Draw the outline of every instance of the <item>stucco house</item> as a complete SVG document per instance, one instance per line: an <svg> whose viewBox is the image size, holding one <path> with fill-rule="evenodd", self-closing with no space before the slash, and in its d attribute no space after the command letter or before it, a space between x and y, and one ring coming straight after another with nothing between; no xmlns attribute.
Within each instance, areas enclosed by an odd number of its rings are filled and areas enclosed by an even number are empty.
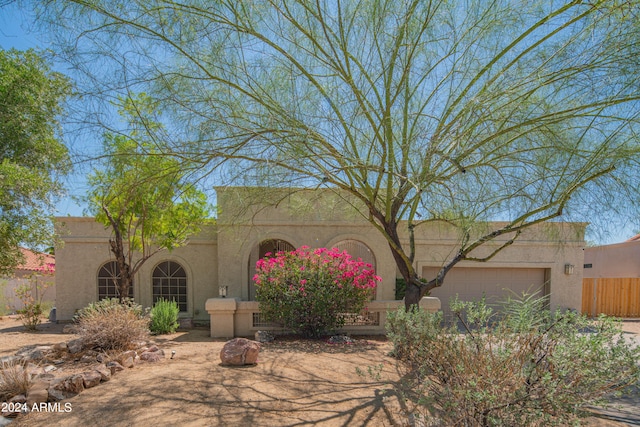
<svg viewBox="0 0 640 427"><path fill-rule="evenodd" d="M230 327L234 335L243 335L267 326L260 321L252 280L255 262L267 252L292 249L304 245L312 247L338 247L373 264L382 279L371 307L381 312L402 304L394 301L397 269L385 239L360 213L358 205L329 190L300 189L296 191L240 187L217 188L217 224L206 227L185 246L172 251L157 254L146 263L136 276L132 292L135 299L144 306L151 306L157 297L174 298L179 303L182 317L198 322L221 322L218 311L247 312ZM516 242L486 263L461 263L450 272L442 287L431 294L442 299L442 307L446 309L449 297L458 293L462 298L476 298L486 294L491 300L504 296L508 287L516 293L538 291L549 294L551 307L580 308L582 278L579 270L566 267L583 264L584 224L555 222L540 225L524 232ZM115 295L114 278L117 274L108 243L111 231L91 218L67 218L58 218L58 227L63 243L56 251L57 317L62 321L71 319L75 311L100 298ZM416 268L428 277L456 250L459 235L445 223L434 223L429 226L416 229ZM500 239L481 250L488 253L505 241ZM377 319L371 324L379 329L383 321Z"/></svg>

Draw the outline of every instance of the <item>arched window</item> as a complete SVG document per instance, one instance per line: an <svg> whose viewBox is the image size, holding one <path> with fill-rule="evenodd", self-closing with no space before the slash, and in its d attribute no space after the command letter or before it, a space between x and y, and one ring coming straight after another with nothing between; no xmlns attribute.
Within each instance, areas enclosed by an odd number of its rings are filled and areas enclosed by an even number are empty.
<svg viewBox="0 0 640 427"><path fill-rule="evenodd" d="M363 262L371 264L375 271L376 266L376 262L375 257L373 253L369 247L365 244L357 240L347 239L348 240L343 240L335 244L334 247L342 251L346 250L348 254L350 254L352 258L357 260L359 257Z"/></svg>
<svg viewBox="0 0 640 427"><path fill-rule="evenodd" d="M184 268L178 263L171 261L164 261L157 265L153 271L152 277L153 299L154 304L161 298L170 301L176 301L181 312L188 312L187 297L187 277Z"/></svg>
<svg viewBox="0 0 640 427"><path fill-rule="evenodd" d="M269 239L261 242L252 252L249 258L249 281L248 296L251 301L255 300L255 285L253 281L253 277L256 273L255 266L258 260L264 258L268 252L269 253L274 255L280 251L287 252L294 251L296 248L287 241L279 239Z"/></svg>
<svg viewBox="0 0 640 427"><path fill-rule="evenodd" d="M107 298L119 298L119 287L121 280L120 270L116 261L109 261L101 266L98 272L97 285L98 283L98 299L101 300ZM128 297L133 299L133 284L130 284L128 292Z"/></svg>

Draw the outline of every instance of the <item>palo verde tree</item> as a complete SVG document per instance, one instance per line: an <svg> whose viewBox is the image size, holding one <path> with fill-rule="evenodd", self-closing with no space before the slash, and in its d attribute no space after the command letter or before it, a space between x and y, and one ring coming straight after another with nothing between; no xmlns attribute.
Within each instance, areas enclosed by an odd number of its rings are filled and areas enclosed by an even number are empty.
<svg viewBox="0 0 640 427"><path fill-rule="evenodd" d="M40 54L32 51L0 50L0 275L12 274L15 267L22 259L20 245L32 247L51 246L54 238L51 217L54 210L56 197L62 194L60 178L68 172L71 166L67 148L61 141L61 129L59 119L67 98L71 93L71 86L67 78L59 73L51 71L49 65Z"/></svg>
<svg viewBox="0 0 640 427"><path fill-rule="evenodd" d="M118 291L120 302L128 296L135 274L147 260L160 251L173 249L186 244L189 236L197 233L206 221L209 211L206 196L191 183L185 181L185 172L180 161L172 157L159 155L153 141L149 141L140 129L155 128L155 132L161 132L161 126L153 121L152 104L144 95L137 95L135 105L130 102L124 102L121 112L131 125L127 134L104 134L104 160L89 177L90 191L87 197L90 211L98 221L111 228L110 249L114 256L120 272Z"/></svg>
<svg viewBox="0 0 640 427"><path fill-rule="evenodd" d="M486 261L513 242L526 227L552 220L584 218L597 208L626 210L638 206L638 100L640 96L637 75L640 5L637 0L524 1L366 0L269 0L265 1L225 0L206 2L195 0L49 1L42 6L41 17L50 19L67 56L94 83L102 84L96 96L141 86L158 103L176 136L165 140L161 152L187 159L203 171L228 171L229 183L313 186L323 185L349 194L365 206L364 216L385 237L407 286L406 301L408 308L432 288L442 285L448 271L462 260ZM445 221L460 230L458 246L434 277L421 278L414 265L414 230L432 221ZM496 218L505 221L491 229L473 225ZM479 250L499 238L503 243L493 250ZM87 69L88 58L109 66Z"/></svg>

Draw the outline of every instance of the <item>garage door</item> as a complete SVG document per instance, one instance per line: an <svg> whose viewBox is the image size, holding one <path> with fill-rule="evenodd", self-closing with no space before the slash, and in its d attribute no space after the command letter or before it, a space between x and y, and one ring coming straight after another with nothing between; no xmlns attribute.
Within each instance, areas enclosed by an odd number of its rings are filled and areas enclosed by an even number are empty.
<svg viewBox="0 0 640 427"><path fill-rule="evenodd" d="M432 290L430 295L440 298L445 319L451 319L452 315L449 306L449 300L458 294L460 300L478 300L485 296L488 303L499 308L499 302L504 300L509 296L514 296L511 290L520 296L523 292L530 294L537 292L544 295L545 269L525 268L468 268L458 267L451 270L447 275L442 286ZM422 276L430 280L439 272L437 268L424 267Z"/></svg>

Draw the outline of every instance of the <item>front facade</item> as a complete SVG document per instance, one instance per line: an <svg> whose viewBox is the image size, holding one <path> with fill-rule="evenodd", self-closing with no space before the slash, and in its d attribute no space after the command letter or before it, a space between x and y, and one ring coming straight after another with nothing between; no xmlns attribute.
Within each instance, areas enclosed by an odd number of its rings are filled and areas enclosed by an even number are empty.
<svg viewBox="0 0 640 427"><path fill-rule="evenodd" d="M374 264L377 274L383 278L376 292L376 302L394 301L397 272L394 260L384 237L358 213L357 203L345 199L330 190L268 190L257 188L217 188L218 215L217 225L207 226L200 234L191 238L188 245L169 252L162 252L149 259L135 277L132 295L142 306L151 306L159 296L177 300L181 309L181 317L204 323L212 319L207 311L207 300L226 292L226 298L241 302L252 301L256 295L251 279L255 262L267 252L292 249L305 245L312 247L337 247ZM506 288L513 288L516 293L526 290L549 293L551 306L579 309L582 278L579 267L568 273L566 265L583 265L584 224L553 223L539 226L524 232L516 242L487 263L461 263L450 272L443 286L433 291L432 296L440 297L446 311L448 297L459 293L462 298L486 295L492 298L507 294ZM70 320L77 310L102 297L114 296L113 276L117 275L108 243L111 231L91 218L60 218L58 226L64 244L56 250L57 315L59 320ZM416 230L416 268L428 277L456 251L458 237L454 230L441 223ZM489 253L505 241L498 241L481 250Z"/></svg>

